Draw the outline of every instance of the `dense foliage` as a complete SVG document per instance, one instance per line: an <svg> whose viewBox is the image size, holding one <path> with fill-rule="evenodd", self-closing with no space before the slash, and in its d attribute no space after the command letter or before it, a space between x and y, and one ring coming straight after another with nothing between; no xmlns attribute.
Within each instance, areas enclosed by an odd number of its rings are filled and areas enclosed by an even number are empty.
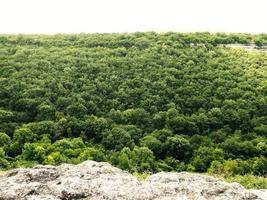
<svg viewBox="0 0 267 200"><path fill-rule="evenodd" d="M174 33L158 34L152 33L114 34L90 34L45 36L7 35L0 36L0 166L5 169L20 166L29 166L39 163L43 164L78 163L84 160L108 161L117 166L132 172L179 171L186 170L230 175L228 176L251 174L259 176L267 176L267 53L259 52L247 52L241 49L226 48L223 44L239 43L246 44L254 43L259 47L267 44L267 35L231 34L214 34L204 33L186 34Z"/></svg>

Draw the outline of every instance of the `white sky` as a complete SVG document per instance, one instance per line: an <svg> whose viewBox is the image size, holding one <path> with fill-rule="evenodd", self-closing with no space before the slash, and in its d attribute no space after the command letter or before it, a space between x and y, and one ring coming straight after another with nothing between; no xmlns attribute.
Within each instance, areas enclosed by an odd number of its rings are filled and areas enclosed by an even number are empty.
<svg viewBox="0 0 267 200"><path fill-rule="evenodd" d="M182 32L207 31L216 32L220 31L227 32L234 32L267 33L267 0L0 0L0 33L42 33L46 34L63 33L77 33L84 32L88 33L97 32L124 32L147 31L178 31Z"/></svg>

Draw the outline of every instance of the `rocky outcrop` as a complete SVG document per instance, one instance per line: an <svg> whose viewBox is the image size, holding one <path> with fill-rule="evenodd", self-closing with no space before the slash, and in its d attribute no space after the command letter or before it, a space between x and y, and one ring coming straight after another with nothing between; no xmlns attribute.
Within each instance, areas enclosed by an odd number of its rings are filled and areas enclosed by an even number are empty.
<svg viewBox="0 0 267 200"><path fill-rule="evenodd" d="M141 181L135 177L128 173L112 166L107 163L100 163L92 161L87 161L77 165L64 164L59 166L40 166L30 169L17 169L11 170L0 177L0 200L57 200L61 199L66 200L76 199L91 200L145 200L173 200L179 199L184 200L188 199L201 200L222 200L237 199L243 200L248 199L250 200L263 199L236 183L226 183L218 179L208 176L183 172L181 173L169 173L163 172L152 175L145 180Z"/></svg>
<svg viewBox="0 0 267 200"><path fill-rule="evenodd" d="M255 51L253 52L267 52L267 46L260 46L262 47L257 46L254 44L228 44L224 45L218 45L220 46L224 46L229 48L244 49L246 51L251 52Z"/></svg>

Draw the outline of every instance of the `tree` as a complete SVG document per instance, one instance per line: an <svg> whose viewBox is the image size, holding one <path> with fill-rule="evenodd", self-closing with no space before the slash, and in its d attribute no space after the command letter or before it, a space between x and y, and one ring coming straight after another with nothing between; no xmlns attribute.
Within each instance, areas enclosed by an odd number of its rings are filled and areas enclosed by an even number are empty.
<svg viewBox="0 0 267 200"><path fill-rule="evenodd" d="M59 163L67 162L67 158L64 156L59 152L52 152L51 154L47 156L46 160L44 162L45 164L56 165L61 164Z"/></svg>
<svg viewBox="0 0 267 200"><path fill-rule="evenodd" d="M129 133L135 144L139 144L141 138L143 137L144 133L142 129L137 127L138 126L132 125L120 125L119 127L123 128L125 130Z"/></svg>
<svg viewBox="0 0 267 200"><path fill-rule="evenodd" d="M259 124L261 125L254 127L254 131L259 135L267 135L267 125L263 124Z"/></svg>
<svg viewBox="0 0 267 200"><path fill-rule="evenodd" d="M240 159L236 159L234 160L227 160L223 163L224 169L224 173L228 176L243 175L251 172L251 168L250 164L245 161L244 161Z"/></svg>
<svg viewBox="0 0 267 200"><path fill-rule="evenodd" d="M206 171L210 166L212 162L213 161L217 160L218 161L223 161L224 157L224 153L222 149L209 147L200 147L199 149L194 152L194 156L192 162L191 162L193 166L195 169L195 171L202 172Z"/></svg>
<svg viewBox="0 0 267 200"><path fill-rule="evenodd" d="M150 150L146 147L135 147L133 150L132 154L132 158L134 165L135 165L138 172L149 171L154 171L156 166L155 165L155 158L152 151Z"/></svg>
<svg viewBox="0 0 267 200"><path fill-rule="evenodd" d="M54 109L53 105L41 104L43 105L38 106L37 109L37 120L54 120L55 118L55 107Z"/></svg>
<svg viewBox="0 0 267 200"><path fill-rule="evenodd" d="M25 143L30 143L36 141L38 136L31 131L30 129L21 127L23 128L16 129L13 136L13 140L11 145L9 149L9 154L13 156L15 155L19 155L22 151L23 147Z"/></svg>
<svg viewBox="0 0 267 200"><path fill-rule="evenodd" d="M152 137L153 136L162 142L165 142L169 136L170 137L174 135L173 134L172 130L168 129L165 128L165 129L156 130L151 133Z"/></svg>
<svg viewBox="0 0 267 200"><path fill-rule="evenodd" d="M10 145L11 141L10 137L6 134L2 132L0 132L0 147L8 147L6 146Z"/></svg>
<svg viewBox="0 0 267 200"><path fill-rule="evenodd" d="M195 123L196 122L191 121L190 118L183 116L176 116L174 119L170 120L170 127L173 129L174 133L179 134L193 135L199 133L198 128Z"/></svg>
<svg viewBox="0 0 267 200"><path fill-rule="evenodd" d="M9 167L10 165L10 164L6 158L4 149L2 148L0 148L0 169L5 169Z"/></svg>
<svg viewBox="0 0 267 200"><path fill-rule="evenodd" d="M95 116L91 115L93 116L89 116L86 120L82 122L82 129L84 132L84 138L85 140L92 139L96 139L94 140L99 141L102 139L102 135L105 130L110 126L105 118L99 118Z"/></svg>
<svg viewBox="0 0 267 200"><path fill-rule="evenodd" d="M161 112L155 114L154 118L153 116L153 120L154 128L157 129L161 129L165 128L166 122L166 113L161 111Z"/></svg>
<svg viewBox="0 0 267 200"><path fill-rule="evenodd" d="M0 108L0 121L3 122L9 121L13 119L14 115L11 111L5 110L4 110Z"/></svg>
<svg viewBox="0 0 267 200"><path fill-rule="evenodd" d="M116 126L111 129L111 130L104 133L103 140L102 142L104 146L108 149L111 149L120 150L124 147L131 147L133 144L133 140L131 139L131 135L125 130L120 127L116 127Z"/></svg>
<svg viewBox="0 0 267 200"><path fill-rule="evenodd" d="M123 111L123 118L125 123L127 124L131 124L143 127L147 127L151 125L151 122L149 117L149 113L147 113L144 109L140 108L136 108L138 109L130 109Z"/></svg>
<svg viewBox="0 0 267 200"><path fill-rule="evenodd" d="M173 157L181 161L182 160L187 159L189 158L191 153L191 149L189 141L185 138L179 135L176 135L172 137L168 137L166 143L164 144L168 150L168 154Z"/></svg>
<svg viewBox="0 0 267 200"><path fill-rule="evenodd" d="M25 143L30 142L28 143L35 141L37 139L37 135L32 132L29 128L18 128L20 129L16 129L14 133L13 140L14 141L15 141L22 145Z"/></svg>
<svg viewBox="0 0 267 200"><path fill-rule="evenodd" d="M127 147L124 147L120 152L118 158L118 166L121 168L125 170L134 171L135 169L134 167L131 158L132 160L132 154L131 150Z"/></svg>
<svg viewBox="0 0 267 200"><path fill-rule="evenodd" d="M162 151L164 150L163 147L163 143L156 138L151 135L148 135L146 136L142 139L140 143L142 147L143 146L148 147L153 153L157 158L164 158L165 154L166 153Z"/></svg>
<svg viewBox="0 0 267 200"><path fill-rule="evenodd" d="M89 148L86 148L80 153L79 158L80 161L90 160L94 160L99 162L101 161L105 161L106 159L106 157L103 151L98 149L96 149L92 147L87 147Z"/></svg>
<svg viewBox="0 0 267 200"><path fill-rule="evenodd" d="M34 133L39 136L46 134L50 136L50 138L54 138L55 137L55 133L57 128L55 122L53 121L41 121L39 122L32 122L25 125L24 126L24 127L29 129Z"/></svg>
<svg viewBox="0 0 267 200"><path fill-rule="evenodd" d="M22 152L21 156L24 160L33 161L37 161L39 163L43 163L45 159L46 155L46 149L45 151L46 146L41 144L35 143L26 143Z"/></svg>
<svg viewBox="0 0 267 200"><path fill-rule="evenodd" d="M256 147L257 149L261 154L262 155L267 156L267 144L264 142L259 142Z"/></svg>
<svg viewBox="0 0 267 200"><path fill-rule="evenodd" d="M69 105L66 109L68 115L70 116L74 116L78 118L84 118L87 113L87 109L83 104L79 103L76 103Z"/></svg>
<svg viewBox="0 0 267 200"><path fill-rule="evenodd" d="M58 140L52 144L51 149L51 150L55 152L59 152L63 155L69 158L77 158L86 146L81 138L72 138L74 139L68 138L64 138L66 139Z"/></svg>
<svg viewBox="0 0 267 200"><path fill-rule="evenodd" d="M236 136L237 137L231 137L226 140L222 143L222 147L224 150L227 156L227 157L232 158L238 156L246 158L256 156L259 154L259 150L255 147L251 141L241 141L241 139L240 138Z"/></svg>
<svg viewBox="0 0 267 200"><path fill-rule="evenodd" d="M252 168L253 166L253 172L256 176L257 175L265 177L267 173L267 158L262 156L257 158L256 158L254 162Z"/></svg>
<svg viewBox="0 0 267 200"><path fill-rule="evenodd" d="M209 174L220 175L224 175L225 171L224 173L224 167L223 163L219 162L221 161L215 160L213 162L212 160L210 167L208 168L208 172Z"/></svg>

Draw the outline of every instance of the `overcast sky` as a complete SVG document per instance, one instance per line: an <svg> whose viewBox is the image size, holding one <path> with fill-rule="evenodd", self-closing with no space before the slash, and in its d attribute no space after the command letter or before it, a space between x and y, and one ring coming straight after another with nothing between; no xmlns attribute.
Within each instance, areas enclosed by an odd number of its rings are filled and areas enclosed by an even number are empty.
<svg viewBox="0 0 267 200"><path fill-rule="evenodd" d="M227 32L234 32L267 33L267 0L0 0L0 33L41 33L45 34L64 33L79 33L84 32L88 33L99 32L124 32L147 31L156 31L163 32L167 31L192 32L196 31Z"/></svg>

